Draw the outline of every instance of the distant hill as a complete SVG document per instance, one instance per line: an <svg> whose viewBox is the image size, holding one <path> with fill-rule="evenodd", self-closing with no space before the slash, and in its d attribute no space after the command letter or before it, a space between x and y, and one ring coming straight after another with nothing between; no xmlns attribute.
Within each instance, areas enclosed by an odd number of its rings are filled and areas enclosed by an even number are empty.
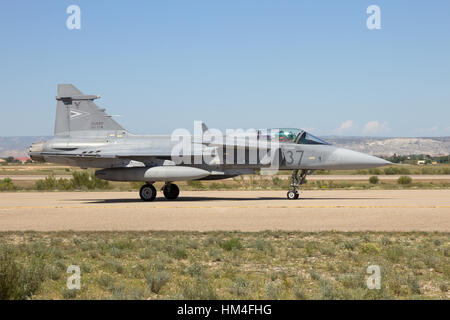
<svg viewBox="0 0 450 320"><path fill-rule="evenodd" d="M374 155L387 156L392 156L394 153L398 155L425 154L433 156L450 155L450 137L408 138L387 138L365 137L324 137L325 140L337 146Z"/></svg>
<svg viewBox="0 0 450 320"><path fill-rule="evenodd" d="M395 153L399 155L422 154L427 154L433 156L450 155L450 137L411 138L387 138L365 137L353 137L325 136L324 139L334 145L370 154L384 156L390 156ZM49 137L37 136L29 136L25 137L0 137L0 157L17 156L23 156L27 155L28 149L31 143L42 140L49 139Z"/></svg>
<svg viewBox="0 0 450 320"><path fill-rule="evenodd" d="M18 137L0 137L0 157L7 157L11 156L16 157L26 156L28 153L29 146L34 142L42 140L49 139L49 137L29 136L22 136Z"/></svg>

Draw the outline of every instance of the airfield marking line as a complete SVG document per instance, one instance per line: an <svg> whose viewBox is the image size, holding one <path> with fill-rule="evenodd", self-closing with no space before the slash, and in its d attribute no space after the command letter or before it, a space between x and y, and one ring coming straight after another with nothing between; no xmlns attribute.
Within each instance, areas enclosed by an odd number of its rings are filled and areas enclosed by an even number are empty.
<svg viewBox="0 0 450 320"><path fill-rule="evenodd" d="M337 205L297 206L94 206L90 207L91 206L22 206L0 207L1 210L34 209L225 209L229 208L234 209L297 209L306 208L327 208L331 209L352 208L370 209L371 208L390 208L413 209L445 209L450 208L450 206L413 206L391 205L381 206L383 205Z"/></svg>

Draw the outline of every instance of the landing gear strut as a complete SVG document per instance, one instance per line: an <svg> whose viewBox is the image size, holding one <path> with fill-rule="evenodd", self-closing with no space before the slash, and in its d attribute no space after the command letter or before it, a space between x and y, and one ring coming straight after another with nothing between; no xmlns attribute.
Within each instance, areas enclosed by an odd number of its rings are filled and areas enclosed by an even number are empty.
<svg viewBox="0 0 450 320"><path fill-rule="evenodd" d="M179 193L179 189L177 185L169 182L165 184L162 190L164 195L167 200L174 200L178 197Z"/></svg>
<svg viewBox="0 0 450 320"><path fill-rule="evenodd" d="M139 193L142 200L145 201L153 201L155 198L157 193L155 187L151 184L146 184L142 186Z"/></svg>
<svg viewBox="0 0 450 320"><path fill-rule="evenodd" d="M292 200L294 199L298 199L299 197L298 187L303 184L304 184L306 180L306 176L308 172L308 170L301 170L300 175L299 174L299 170L294 170L292 174L292 181L291 185L293 188L293 190L288 191L287 196L288 199Z"/></svg>

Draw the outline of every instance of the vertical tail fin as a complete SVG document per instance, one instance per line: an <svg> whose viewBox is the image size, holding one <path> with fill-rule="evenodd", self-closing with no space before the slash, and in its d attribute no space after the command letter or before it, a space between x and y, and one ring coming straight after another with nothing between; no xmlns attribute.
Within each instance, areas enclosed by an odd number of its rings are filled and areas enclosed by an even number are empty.
<svg viewBox="0 0 450 320"><path fill-rule="evenodd" d="M119 131L125 131L122 127L108 115L105 113L104 109L100 109L93 101L100 97L93 95L83 95L76 87L71 84L58 84L57 108L55 126L55 135L60 136L74 136L72 135L93 136L106 135L112 132Z"/></svg>

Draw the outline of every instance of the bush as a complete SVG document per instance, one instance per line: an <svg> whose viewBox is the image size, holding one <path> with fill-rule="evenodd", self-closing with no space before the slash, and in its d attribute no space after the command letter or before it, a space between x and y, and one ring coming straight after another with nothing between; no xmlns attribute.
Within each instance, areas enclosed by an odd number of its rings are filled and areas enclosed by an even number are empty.
<svg viewBox="0 0 450 320"><path fill-rule="evenodd" d="M104 288L107 289L113 288L114 284L114 280L110 275L106 274L102 274L97 280L97 283Z"/></svg>
<svg viewBox="0 0 450 320"><path fill-rule="evenodd" d="M72 179L73 187L76 189L86 189L90 190L99 189L108 189L109 187L109 182L104 180L98 179L95 175L94 173L89 174L88 172L84 171L81 171L77 172L73 172L72 174L73 178Z"/></svg>
<svg viewBox="0 0 450 320"><path fill-rule="evenodd" d="M281 295L282 290L281 285L277 282L270 282L266 284L265 289L265 293L268 299L273 300L278 300L280 295Z"/></svg>
<svg viewBox="0 0 450 320"><path fill-rule="evenodd" d="M188 182L187 180L187 185L193 189L196 190L203 190L207 188L201 183L203 182L196 180L189 180Z"/></svg>
<svg viewBox="0 0 450 320"><path fill-rule="evenodd" d="M187 280L183 281L181 288L182 292L181 293L184 299L191 300L213 300L217 299L217 296L209 281L202 279L197 278L195 282Z"/></svg>
<svg viewBox="0 0 450 320"><path fill-rule="evenodd" d="M398 263L404 255L404 251L402 247L400 246L395 246L388 248L385 253L386 254L386 258L391 262L396 263Z"/></svg>
<svg viewBox="0 0 450 320"><path fill-rule="evenodd" d="M177 247L171 250L170 255L174 258L179 260L186 259L188 256L188 254L185 248L181 246L177 246Z"/></svg>
<svg viewBox="0 0 450 320"><path fill-rule="evenodd" d="M36 181L35 186L36 190L66 190L66 191L75 189L80 190L91 190L98 189L102 190L110 188L109 182L96 178L94 173L90 174L85 171L77 171L72 173L72 177L70 180L61 178L58 181L53 175L47 176L44 180L40 180Z"/></svg>
<svg viewBox="0 0 450 320"><path fill-rule="evenodd" d="M237 238L234 238L230 239L221 243L220 246L222 248L227 251L230 251L234 249L242 249L242 245L239 239Z"/></svg>
<svg viewBox="0 0 450 320"><path fill-rule="evenodd" d="M336 300L340 298L339 292L338 290L331 281L325 280L321 280L319 286L320 293L320 297L321 299L330 300Z"/></svg>
<svg viewBox="0 0 450 320"><path fill-rule="evenodd" d="M376 176L372 176L369 178L369 182L372 184L377 184L379 182L379 178Z"/></svg>
<svg viewBox="0 0 450 320"><path fill-rule="evenodd" d="M383 173L380 169L376 168L372 169L369 169L368 172L369 174L376 175L381 175Z"/></svg>
<svg viewBox="0 0 450 320"><path fill-rule="evenodd" d="M406 168L400 167L388 167L384 169L383 168L384 174L388 175L405 174L403 175L410 174L410 170Z"/></svg>
<svg viewBox="0 0 450 320"><path fill-rule="evenodd" d="M3 245L0 249L0 300L21 300L31 298L39 289L44 279L43 267L41 263L34 259L29 261L30 265L29 267L25 267L18 264L15 259L17 255L15 251L11 248Z"/></svg>
<svg viewBox="0 0 450 320"><path fill-rule="evenodd" d="M56 184L56 179L52 176L48 176L50 177L47 177L43 180L39 180L35 182L35 188L38 190L53 190Z"/></svg>
<svg viewBox="0 0 450 320"><path fill-rule="evenodd" d="M196 262L194 262L194 263L187 267L186 271L190 276L195 277L200 277L203 273L203 267L200 263Z"/></svg>
<svg viewBox="0 0 450 320"><path fill-rule="evenodd" d="M64 299L72 299L76 298L77 295L79 291L80 290L74 289L63 288L61 293Z"/></svg>
<svg viewBox="0 0 450 320"><path fill-rule="evenodd" d="M412 178L408 176L403 176L399 177L397 181L399 185L400 184L403 185L407 185L412 183Z"/></svg>
<svg viewBox="0 0 450 320"><path fill-rule="evenodd" d="M374 244L372 243L367 243L363 245L361 249L362 252L368 254L377 254L379 252L379 248Z"/></svg>
<svg viewBox="0 0 450 320"><path fill-rule="evenodd" d="M17 189L10 178L6 178L2 180L0 180L0 191L12 191Z"/></svg>
<svg viewBox="0 0 450 320"><path fill-rule="evenodd" d="M249 288L249 282L242 278L237 278L232 288L232 293L238 296L245 296L248 294Z"/></svg>
<svg viewBox="0 0 450 320"><path fill-rule="evenodd" d="M170 280L170 275L169 273L164 271L159 271L161 272L156 272L147 274L146 277L147 282L152 292L158 294L163 286Z"/></svg>

